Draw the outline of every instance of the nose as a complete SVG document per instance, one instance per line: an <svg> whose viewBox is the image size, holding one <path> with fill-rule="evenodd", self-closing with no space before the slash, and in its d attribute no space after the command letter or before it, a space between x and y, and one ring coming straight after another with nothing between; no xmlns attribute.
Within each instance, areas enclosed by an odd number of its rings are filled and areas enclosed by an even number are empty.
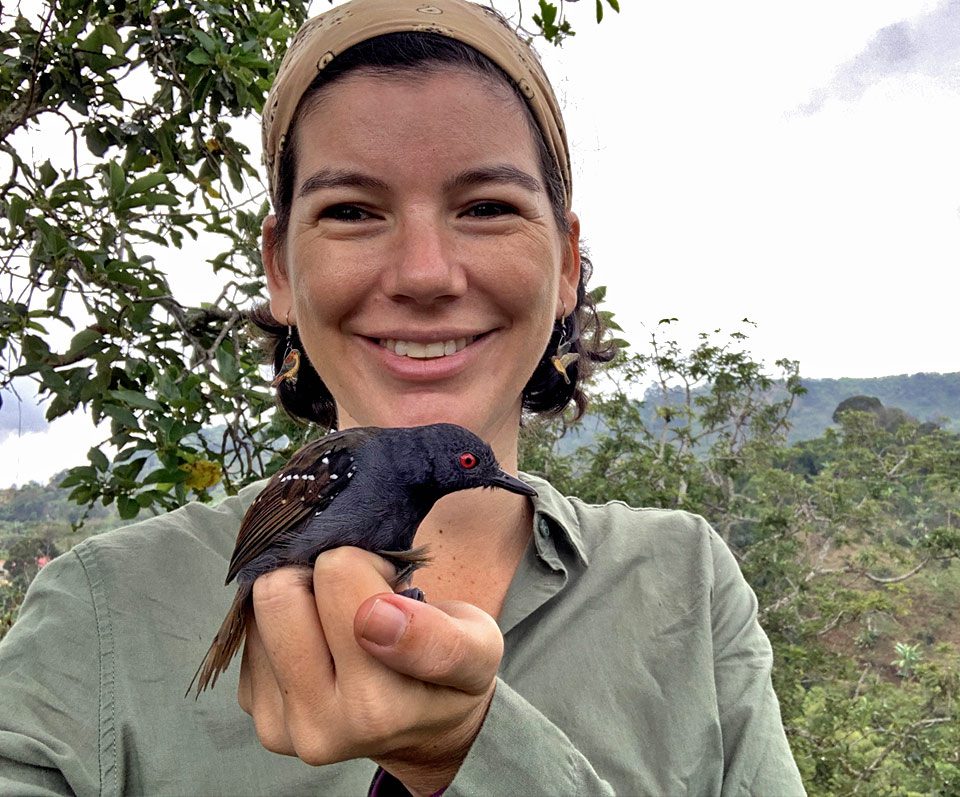
<svg viewBox="0 0 960 797"><path fill-rule="evenodd" d="M457 257L453 231L443 229L442 224L430 218L418 218L405 221L398 230L394 242L395 248L391 256L389 267L383 272L383 290L392 299L426 305L453 299L463 295L467 287L467 274Z"/></svg>

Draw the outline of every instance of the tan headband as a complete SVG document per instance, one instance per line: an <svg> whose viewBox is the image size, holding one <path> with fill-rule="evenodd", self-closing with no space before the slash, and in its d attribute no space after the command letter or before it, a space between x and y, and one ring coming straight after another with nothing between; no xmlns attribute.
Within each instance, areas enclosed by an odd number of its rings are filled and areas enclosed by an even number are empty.
<svg viewBox="0 0 960 797"><path fill-rule="evenodd" d="M265 105L262 123L264 161L268 174L270 192L276 208L279 165L291 122L302 97L319 72L350 47L377 36L398 32L425 32L438 34L460 41L491 59L514 81L527 102L557 165L562 179L567 209L571 207L572 187L568 145L558 103L537 55L514 31L489 9L461 0L433 0L429 3L412 0L354 0L308 20L295 35L281 64Z"/></svg>

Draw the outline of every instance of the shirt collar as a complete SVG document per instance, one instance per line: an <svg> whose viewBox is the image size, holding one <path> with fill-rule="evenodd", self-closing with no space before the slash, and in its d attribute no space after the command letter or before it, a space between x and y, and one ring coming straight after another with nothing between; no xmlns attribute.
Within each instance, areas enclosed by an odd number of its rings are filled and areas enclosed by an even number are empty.
<svg viewBox="0 0 960 797"><path fill-rule="evenodd" d="M532 498L534 510L534 523L535 533L540 522L544 517L577 554L578 558L584 566L589 565L589 559L578 516L570 502L545 479L521 472L518 476L537 490L537 496Z"/></svg>

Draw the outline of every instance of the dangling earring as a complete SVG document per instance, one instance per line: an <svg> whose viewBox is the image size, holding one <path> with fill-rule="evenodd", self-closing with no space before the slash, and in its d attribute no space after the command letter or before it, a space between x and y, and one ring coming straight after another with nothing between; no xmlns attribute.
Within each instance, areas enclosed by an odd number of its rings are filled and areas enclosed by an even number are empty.
<svg viewBox="0 0 960 797"><path fill-rule="evenodd" d="M276 388L284 382L289 382L291 387L295 387L300 364L300 353L293 343L293 338L292 327L289 322L289 311L287 314L287 336L286 347L282 364L271 384Z"/></svg>
<svg viewBox="0 0 960 797"><path fill-rule="evenodd" d="M563 314L559 320L561 333L560 339L557 346L556 353L551 357L550 362L554 367L563 377L567 385L571 383L567 370L569 366L578 361L580 354L570 351L573 344L577 339L576 335L569 340L566 340L566 311L564 304L563 309Z"/></svg>

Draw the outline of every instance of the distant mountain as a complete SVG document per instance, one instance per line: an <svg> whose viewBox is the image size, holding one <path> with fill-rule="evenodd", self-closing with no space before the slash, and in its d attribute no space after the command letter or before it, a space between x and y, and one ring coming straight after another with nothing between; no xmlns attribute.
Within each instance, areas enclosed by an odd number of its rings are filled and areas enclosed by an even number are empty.
<svg viewBox="0 0 960 797"><path fill-rule="evenodd" d="M808 392L797 399L789 417L792 427L789 437L791 442L819 437L832 423L832 414L840 402L853 396L862 395L878 398L884 406L900 408L921 422L934 422L951 431L960 432L960 372L947 374L927 373L872 378L804 379L803 384Z"/></svg>
<svg viewBox="0 0 960 797"><path fill-rule="evenodd" d="M942 374L916 374L873 378L803 379L802 383L808 392L797 398L788 417L791 427L787 437L790 443L818 438L833 424L832 415L841 402L853 396L869 396L879 399L884 407L900 409L920 422L933 422L949 431L960 432L960 373ZM559 443L560 453L570 454L580 446L587 445L604 429L600 420L588 411L581 422L569 431ZM651 386L646 392L641 414L649 429L659 429L664 422L655 411L662 402L659 386ZM773 398L781 398L787 394L781 384L772 391ZM684 395L678 387L671 400L682 404ZM702 387L693 394L705 392Z"/></svg>

